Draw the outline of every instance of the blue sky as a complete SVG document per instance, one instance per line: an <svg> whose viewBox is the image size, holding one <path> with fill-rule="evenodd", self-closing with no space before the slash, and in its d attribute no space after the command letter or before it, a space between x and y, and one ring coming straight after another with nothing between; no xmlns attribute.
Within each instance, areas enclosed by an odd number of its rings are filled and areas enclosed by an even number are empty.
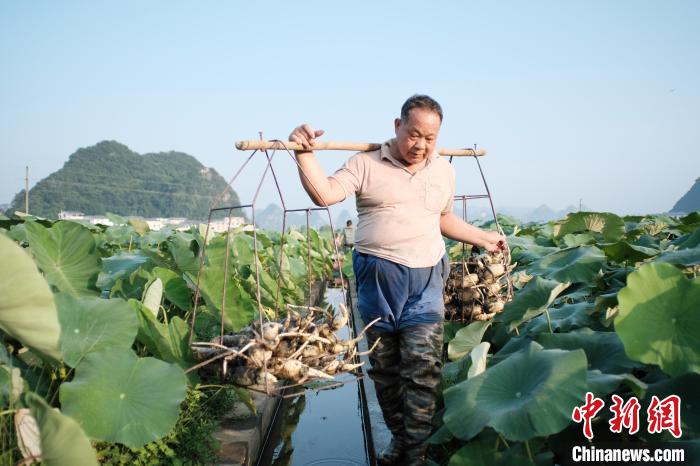
<svg viewBox="0 0 700 466"><path fill-rule="evenodd" d="M60 168L74 150L108 139L118 140L140 153L174 150L188 152L229 179L243 158L232 146L237 139L257 138L259 130L268 138L286 138L292 128L303 121L324 129L328 140L383 141L393 135L393 120L407 96L425 92L440 101L446 114L438 145L460 147L476 144L491 151L482 163L497 206L550 206L558 210L581 201L592 209L626 214L667 211L700 174L700 2L689 1L387 2L167 2L7 1L0 4L0 203L8 202L23 187L24 165L30 165L32 184ZM279 170L288 202L300 208L308 204L289 160L281 160ZM472 161L458 161L458 193L481 192ZM234 187L244 199L252 195L261 168L254 165ZM329 173L340 165L347 153L325 153L322 163ZM275 200L267 187L260 201Z"/></svg>

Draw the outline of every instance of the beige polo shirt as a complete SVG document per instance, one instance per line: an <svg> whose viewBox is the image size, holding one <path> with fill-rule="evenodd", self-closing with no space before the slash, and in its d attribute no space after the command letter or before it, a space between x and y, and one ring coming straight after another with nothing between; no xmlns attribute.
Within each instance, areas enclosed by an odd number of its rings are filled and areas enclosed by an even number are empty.
<svg viewBox="0 0 700 466"><path fill-rule="evenodd" d="M380 150L355 154L332 176L342 187L346 195L356 194L356 202L359 220L355 236L355 248L360 252L376 256L413 268L435 266L446 252L440 229L440 215L451 212L455 187L455 173L451 164L435 152L426 160L425 166L413 174L400 162L391 155L390 144L395 144L395 139L383 143Z"/></svg>

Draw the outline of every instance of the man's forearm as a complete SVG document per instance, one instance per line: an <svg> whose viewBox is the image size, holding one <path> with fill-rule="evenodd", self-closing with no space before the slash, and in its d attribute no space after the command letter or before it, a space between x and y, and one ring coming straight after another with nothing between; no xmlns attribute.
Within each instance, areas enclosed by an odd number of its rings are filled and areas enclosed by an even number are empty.
<svg viewBox="0 0 700 466"><path fill-rule="evenodd" d="M485 234L483 230L464 221L453 213L449 213L441 216L440 225L442 235L450 239L474 245L479 247L483 247L485 242Z"/></svg>
<svg viewBox="0 0 700 466"><path fill-rule="evenodd" d="M330 181L324 172L313 152L296 152L296 157L298 164L298 169L301 182L305 190L316 205L325 207L339 201L334 199L332 186Z"/></svg>

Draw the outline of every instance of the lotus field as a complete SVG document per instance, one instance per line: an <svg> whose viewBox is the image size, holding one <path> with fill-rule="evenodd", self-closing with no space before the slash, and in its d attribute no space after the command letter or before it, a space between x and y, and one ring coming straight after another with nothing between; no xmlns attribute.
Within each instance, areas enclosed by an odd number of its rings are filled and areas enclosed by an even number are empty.
<svg viewBox="0 0 700 466"><path fill-rule="evenodd" d="M223 388L200 381L196 372L185 372L195 364L188 339L199 265L198 252L207 244L201 275L194 341L208 341L220 332L226 240L222 234L205 237L206 225L186 231L150 231L144 222L111 216L114 226L104 227L61 221L54 222L33 218L0 220L0 360L1 464L15 464L23 458L40 457L47 465L118 464L196 464L212 461L213 457L191 457L192 444L201 440L190 435L203 434L213 456L216 447L210 436L214 422L197 417L207 406L208 394ZM312 229L308 248L306 235L292 230L281 246L279 234L257 232L261 301L264 310L282 303L303 304L308 294L308 249L313 280L320 280L332 272L330 241ZM229 239L230 255L224 320L226 331L237 331L252 321L258 309L252 234L238 229ZM250 403L249 393L239 388L234 398ZM211 408L213 418L220 414Z"/></svg>
<svg viewBox="0 0 700 466"><path fill-rule="evenodd" d="M439 427L431 439L433 455L452 465L501 465L551 464L570 457L571 446L588 444L581 423L572 422L573 409L584 404L586 391L606 402L592 423L594 439L618 448L631 443L676 440L668 431L647 433L647 409L655 395L659 400L671 395L680 396L681 441L689 448L695 446L700 428L700 267L700 216L697 212L681 218L665 216L621 217L608 213L580 212L558 222L520 226L504 217L499 222L507 232L513 262L518 262L512 277L516 290L513 300L492 321L471 323L465 326L446 324L448 362L444 366L442 386L444 404ZM611 433L609 424L613 394L626 400L636 396L641 406L638 433ZM458 261L462 246L454 245L449 252Z"/></svg>
<svg viewBox="0 0 700 466"><path fill-rule="evenodd" d="M0 431L0 464L12 464L39 455L47 465L114 464L193 464L212 461L190 452L193 413L205 410L209 394L222 389L185 370L195 364L188 341L189 323L195 305L194 341L208 341L219 332L223 301L225 330L237 331L257 317L254 241L251 231L235 230L227 243L224 235L205 235L204 227L181 231L149 231L143 222L112 216L112 227L30 218L0 219ZM681 218L668 216L620 217L609 213L579 212L557 222L521 225L509 218L499 217L512 251L514 297L493 319L465 324L446 322L441 408L430 443L431 462L452 465L546 465L567 456L572 444L584 444L583 424L572 420L574 409L584 404L587 391L606 402L592 422L594 439L616 444L676 440L671 432L648 433L646 410L655 397L680 396L680 443L695 444L700 426L700 214L696 212ZM315 281L332 274L330 237L313 230L307 235L292 230L281 244L279 233L257 232L260 265L260 296L263 309L276 309L287 303L306 304L309 265ZM639 399L641 428L635 433L612 433L608 425L614 396ZM198 303L194 303L200 253L205 245ZM464 248L450 243L451 260L459 261ZM246 390L230 388L238 401L249 402ZM224 263L230 277L224 290Z"/></svg>

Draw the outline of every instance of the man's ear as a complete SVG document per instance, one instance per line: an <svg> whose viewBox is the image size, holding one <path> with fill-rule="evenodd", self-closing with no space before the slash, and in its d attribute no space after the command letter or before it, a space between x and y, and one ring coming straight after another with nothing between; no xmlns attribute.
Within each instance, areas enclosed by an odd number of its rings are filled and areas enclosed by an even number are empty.
<svg viewBox="0 0 700 466"><path fill-rule="evenodd" d="M401 120L400 118L396 118L394 122L395 128L395 133L398 133L399 129L401 125Z"/></svg>

